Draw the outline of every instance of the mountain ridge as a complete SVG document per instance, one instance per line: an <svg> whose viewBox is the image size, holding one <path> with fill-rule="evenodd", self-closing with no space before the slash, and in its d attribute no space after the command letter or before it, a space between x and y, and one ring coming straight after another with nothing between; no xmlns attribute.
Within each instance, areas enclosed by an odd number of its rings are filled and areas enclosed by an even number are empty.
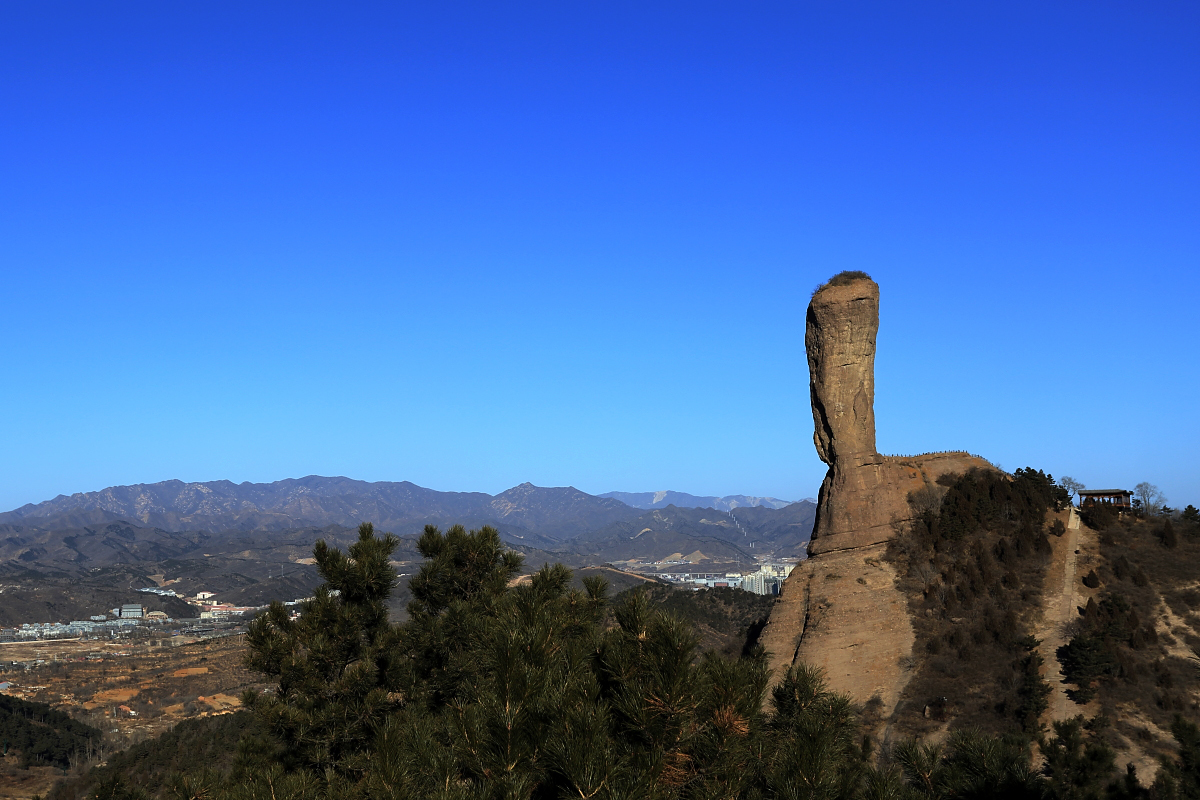
<svg viewBox="0 0 1200 800"><path fill-rule="evenodd" d="M425 524L492 524L525 543L544 548L640 515L648 510L666 508L710 508L726 513L739 508L785 508L791 503L776 498L736 495L706 497L671 491L592 495L572 487L538 487L528 481L495 495L479 492L452 492L429 489L408 481L367 482L342 476L311 475L265 483L220 480L193 482L178 480L111 486L95 491L61 495L0 514L0 524L70 528L126 521L171 532L274 531L328 525L356 526L366 520L386 529L418 530Z"/></svg>
<svg viewBox="0 0 1200 800"><path fill-rule="evenodd" d="M726 512L710 508L682 508L671 505L661 509L652 509L635 518L617 521L603 528L581 534L566 543L571 551L581 557L601 557L606 560L658 560L677 552L685 554L698 550L711 558L752 562L755 554L773 553L792 556L801 554L808 541L817 510L814 504L802 502L780 508L741 508Z"/></svg>
<svg viewBox="0 0 1200 800"><path fill-rule="evenodd" d="M235 483L225 480L187 483L177 480L109 487L98 491L65 495L0 514L0 524L23 524L52 518L71 525L96 524L125 520L169 531L264 531L333 524L354 526L368 520L383 528L407 528L414 522L441 524L464 522L494 523L540 535L536 538L561 541L579 533L638 515L640 511L615 499L595 497L572 487L539 487L527 482L494 496L480 492L440 492L408 482L366 482L348 478L311 476L268 483Z"/></svg>
<svg viewBox="0 0 1200 800"><path fill-rule="evenodd" d="M668 490L653 492L624 492L614 491L601 494L597 497L616 499L633 507L646 510L666 508L671 505L681 508L713 508L720 511L731 511L735 508L748 507L767 507L777 509L790 505L795 501L763 496L729 495L721 497L713 496L696 496L688 493Z"/></svg>

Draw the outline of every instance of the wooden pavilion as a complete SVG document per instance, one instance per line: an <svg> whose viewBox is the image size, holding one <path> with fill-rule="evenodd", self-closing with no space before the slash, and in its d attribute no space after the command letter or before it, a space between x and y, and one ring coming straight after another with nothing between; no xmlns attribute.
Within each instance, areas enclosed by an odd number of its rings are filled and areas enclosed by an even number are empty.
<svg viewBox="0 0 1200 800"><path fill-rule="evenodd" d="M1105 490L1078 490L1080 508L1100 503L1109 503L1115 511L1131 511L1133 491L1117 489L1107 489Z"/></svg>

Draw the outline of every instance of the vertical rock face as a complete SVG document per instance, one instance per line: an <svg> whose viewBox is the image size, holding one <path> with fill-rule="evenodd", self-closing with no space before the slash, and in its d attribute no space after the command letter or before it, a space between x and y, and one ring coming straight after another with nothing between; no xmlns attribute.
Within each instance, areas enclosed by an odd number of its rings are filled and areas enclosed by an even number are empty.
<svg viewBox="0 0 1200 800"><path fill-rule="evenodd" d="M831 687L862 703L877 697L884 718L890 715L908 678L905 668L915 637L904 596L895 588L895 574L885 557L887 543L913 515L908 503L909 492L933 485L943 474L964 472L975 467L992 468L987 461L960 451L909 457L884 456L877 453L874 411L874 365L879 318L879 285L861 273L841 274L816 291L808 308L805 337L817 453L829 468L820 490L817 515L807 560L791 572L762 636L778 681L789 666L798 661L823 667Z"/></svg>
<svg viewBox="0 0 1200 800"><path fill-rule="evenodd" d="M879 287L871 279L859 279L840 286L826 285L814 294L807 313L805 342L810 376L811 403L815 426L814 442L821 460L832 466L838 458L876 452L874 409L874 364L879 317Z"/></svg>
<svg viewBox="0 0 1200 800"><path fill-rule="evenodd" d="M810 375L810 390L815 429L814 441L819 457L830 467L820 489L817 517L809 550L810 554L870 546L890 540L898 524L912 520L907 495L948 472L963 472L975 466L989 467L987 462L964 453L944 453L906 458L882 456L877 452L874 410L874 366L879 317L879 286L868 277L846 278L839 276L815 292L808 309L805 342Z"/></svg>

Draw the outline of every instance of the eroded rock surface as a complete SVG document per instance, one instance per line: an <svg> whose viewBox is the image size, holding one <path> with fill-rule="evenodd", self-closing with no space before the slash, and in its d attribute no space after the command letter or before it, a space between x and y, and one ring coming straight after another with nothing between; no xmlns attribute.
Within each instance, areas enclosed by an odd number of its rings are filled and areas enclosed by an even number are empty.
<svg viewBox="0 0 1200 800"><path fill-rule="evenodd" d="M815 427L814 440L820 458L828 464L863 454L874 454L876 450L874 411L874 364L879 315L879 287L872 280L855 280L845 285L824 287L814 295L807 311L805 344L810 375L810 389Z"/></svg>
<svg viewBox="0 0 1200 800"><path fill-rule="evenodd" d="M798 661L822 668L829 686L862 704L878 697L880 714L890 717L910 676L906 668L916 638L904 595L895 588L896 573L884 557L886 543L863 548L830 552L800 563L786 582L761 639L770 654L774 681L781 679L787 668Z"/></svg>
<svg viewBox="0 0 1200 800"><path fill-rule="evenodd" d="M973 467L990 467L985 460L961 452L905 457L883 456L877 452L874 410L874 366L879 316L879 288L875 282L865 277L839 285L828 284L815 293L808 308L805 343L810 374L810 390L815 428L814 441L819 457L830 467L820 490L817 517L809 550L810 554L869 546L890 540L896 525L912 519L907 495L947 473L961 473Z"/></svg>
<svg viewBox="0 0 1200 800"><path fill-rule="evenodd" d="M820 490L816 521L807 559L788 578L761 638L771 657L776 681L792 663L803 662L823 667L831 688L864 703L878 697L880 717L890 717L908 677L906 670L915 637L904 595L896 589L893 569L883 558L887 541L914 517L908 501L909 493L934 484L941 475L964 472L974 467L992 468L988 461L961 451L913 456L885 456L877 453L874 414L874 361L879 318L879 285L863 277L835 279L814 294L807 313L806 341L816 451L829 468Z"/></svg>

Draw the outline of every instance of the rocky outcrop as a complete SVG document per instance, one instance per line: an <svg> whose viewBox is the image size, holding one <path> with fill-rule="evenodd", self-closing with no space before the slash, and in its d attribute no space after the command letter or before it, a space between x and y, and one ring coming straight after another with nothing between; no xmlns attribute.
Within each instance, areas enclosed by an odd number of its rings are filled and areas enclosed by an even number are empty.
<svg viewBox="0 0 1200 800"><path fill-rule="evenodd" d="M814 441L819 457L830 467L820 489L817 517L809 550L810 554L869 546L890 540L898 523L909 521L912 516L907 500L909 493L937 480L941 475L990 465L982 459L960 452L931 454L909 457L882 456L877 452L874 410L874 365L879 316L879 287L866 277L828 283L815 293L808 308L805 340L810 376L810 392L815 426Z"/></svg>
<svg viewBox="0 0 1200 800"><path fill-rule="evenodd" d="M915 637L904 597L895 587L895 573L883 557L887 542L912 518L909 493L933 485L943 474L960 473L976 467L991 468L989 462L961 451L913 456L885 456L877 453L874 413L874 368L879 302L879 285L861 273L842 273L816 291L808 308L805 337L817 453L829 468L821 487L808 560L797 567L787 580L761 639L771 655L776 680L794 662L801 661L825 668L830 687L864 703L877 697L883 719L890 715L907 680L905 670Z"/></svg>
<svg viewBox="0 0 1200 800"><path fill-rule="evenodd" d="M810 377L811 403L815 426L814 441L819 457L831 466L841 460L861 454L874 454L876 450L874 411L874 364L879 317L879 287L873 280L857 279L838 285L826 285L815 293L807 311L805 341Z"/></svg>

